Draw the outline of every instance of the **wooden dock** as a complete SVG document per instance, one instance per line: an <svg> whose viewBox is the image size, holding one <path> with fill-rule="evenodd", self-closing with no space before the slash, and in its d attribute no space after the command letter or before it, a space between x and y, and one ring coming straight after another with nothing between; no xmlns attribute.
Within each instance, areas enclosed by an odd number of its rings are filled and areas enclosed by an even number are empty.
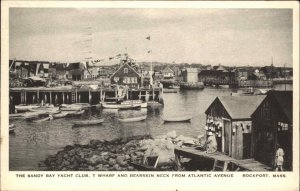
<svg viewBox="0 0 300 191"><path fill-rule="evenodd" d="M240 168L238 169L249 171L269 171L273 169L253 159L237 160L233 158L228 156L221 152L209 153L195 149L195 147L191 147L183 148L176 147L174 151L175 155L175 161L177 166L177 170L182 170L181 159L182 157L186 158L190 158L197 161L201 161L201 159L207 159L215 161L213 166L212 171L229 171L229 166L233 166L237 167L235 169Z"/></svg>

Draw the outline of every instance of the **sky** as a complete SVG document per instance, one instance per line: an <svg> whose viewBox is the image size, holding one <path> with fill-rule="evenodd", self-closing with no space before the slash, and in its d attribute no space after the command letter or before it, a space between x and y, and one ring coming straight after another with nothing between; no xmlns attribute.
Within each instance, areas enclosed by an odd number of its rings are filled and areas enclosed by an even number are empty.
<svg viewBox="0 0 300 191"><path fill-rule="evenodd" d="M229 66L244 66L249 65L258 66L269 65L273 62L274 66L292 66L292 9L286 9L122 9L116 8L112 9L106 8L11 8L9 14L9 42L10 59L54 61L59 62L69 62L82 61L90 57L94 59L106 59L121 53L127 53L138 62L147 61L154 61L174 63L180 63L223 64ZM150 35L150 40L145 39ZM152 53L147 53L150 49Z"/></svg>

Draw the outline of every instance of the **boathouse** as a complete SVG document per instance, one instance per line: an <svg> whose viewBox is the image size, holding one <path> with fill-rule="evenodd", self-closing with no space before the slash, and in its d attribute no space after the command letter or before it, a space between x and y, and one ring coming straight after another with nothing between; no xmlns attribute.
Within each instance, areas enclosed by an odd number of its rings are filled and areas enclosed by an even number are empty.
<svg viewBox="0 0 300 191"><path fill-rule="evenodd" d="M141 77L139 73L132 67L128 64L126 63L119 67L119 69L110 77L111 83L111 84L126 85L131 88L138 88L140 84L141 80Z"/></svg>
<svg viewBox="0 0 300 191"><path fill-rule="evenodd" d="M181 73L183 80L183 82L194 83L198 82L198 69L196 68L187 68L181 71L183 72Z"/></svg>
<svg viewBox="0 0 300 191"><path fill-rule="evenodd" d="M253 123L253 132L252 143L254 159L259 161L269 166L274 167L275 163L276 145L280 144L284 151L284 169L288 170L292 170L292 166L293 132L292 101L293 97L292 95L292 91L269 91L266 98L262 102L251 116Z"/></svg>
<svg viewBox="0 0 300 191"><path fill-rule="evenodd" d="M211 132L215 133L218 145L218 151L222 152L231 157L237 159L246 159L252 157L251 152L252 124L251 119L251 115L266 96L224 96L222 97L217 97L206 110L205 113L207 116L207 122L205 128L207 132Z"/></svg>

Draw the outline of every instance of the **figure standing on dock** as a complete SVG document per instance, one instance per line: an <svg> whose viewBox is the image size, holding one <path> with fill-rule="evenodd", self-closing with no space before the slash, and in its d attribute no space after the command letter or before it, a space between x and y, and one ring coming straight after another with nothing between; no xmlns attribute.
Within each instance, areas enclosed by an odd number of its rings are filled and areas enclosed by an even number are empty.
<svg viewBox="0 0 300 191"><path fill-rule="evenodd" d="M283 155L284 157L284 151L278 143L277 145L277 149L275 159L275 164L276 166L275 171L279 171L277 170L283 171L283 168L282 168L284 160Z"/></svg>
<svg viewBox="0 0 300 191"><path fill-rule="evenodd" d="M208 131L208 136L206 146L207 144L207 153L213 153L217 151L217 143L215 135L210 131L209 133Z"/></svg>

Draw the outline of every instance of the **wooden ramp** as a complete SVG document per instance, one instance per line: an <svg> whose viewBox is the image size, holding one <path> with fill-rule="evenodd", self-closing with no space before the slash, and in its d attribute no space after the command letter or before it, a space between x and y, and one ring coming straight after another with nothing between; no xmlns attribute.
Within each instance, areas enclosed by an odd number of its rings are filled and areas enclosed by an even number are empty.
<svg viewBox="0 0 300 191"><path fill-rule="evenodd" d="M209 153L204 152L206 151L200 151L196 149L193 147L186 148L182 148L176 147L174 151L175 155L175 160L177 167L178 170L182 170L181 161L181 157L188 158L201 161L201 159L209 159L214 161L214 165L213 166L212 171L229 171L228 167L233 165L238 166L240 170L253 171L270 171L273 169L272 168L252 159L238 160L230 157L221 152Z"/></svg>
<svg viewBox="0 0 300 191"><path fill-rule="evenodd" d="M233 163L239 167L243 168L250 171L270 171L274 170L272 168L257 161L253 159L246 159L242 160L237 160L233 162Z"/></svg>

